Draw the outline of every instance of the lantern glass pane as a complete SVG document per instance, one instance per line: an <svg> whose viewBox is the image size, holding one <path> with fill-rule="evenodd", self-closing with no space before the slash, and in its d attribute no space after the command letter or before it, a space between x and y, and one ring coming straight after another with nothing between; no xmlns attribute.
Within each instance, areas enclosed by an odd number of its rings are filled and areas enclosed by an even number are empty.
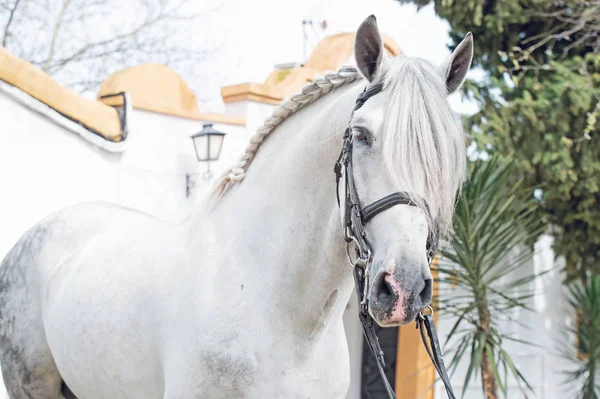
<svg viewBox="0 0 600 399"><path fill-rule="evenodd" d="M208 147L208 135L202 135L193 138L194 145L198 161L207 161L208 159L207 149Z"/></svg>
<svg viewBox="0 0 600 399"><path fill-rule="evenodd" d="M223 141L224 135L217 134L213 135L211 133L209 143L210 148L209 150L210 156L210 160L218 160L220 154L221 148Z"/></svg>

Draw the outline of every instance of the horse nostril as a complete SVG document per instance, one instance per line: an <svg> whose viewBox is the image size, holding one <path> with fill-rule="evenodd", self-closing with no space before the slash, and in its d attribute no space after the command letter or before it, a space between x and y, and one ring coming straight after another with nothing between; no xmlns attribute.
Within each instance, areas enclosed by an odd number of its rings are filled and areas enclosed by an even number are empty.
<svg viewBox="0 0 600 399"><path fill-rule="evenodd" d="M389 281L388 282L389 279L384 277L383 279L382 290L382 294L386 295L393 296L394 291Z"/></svg>
<svg viewBox="0 0 600 399"><path fill-rule="evenodd" d="M389 273L383 273L382 278L380 279L378 292L377 293L377 297L381 304L390 305L393 300L394 295L394 291L392 286L389 280Z"/></svg>
<svg viewBox="0 0 600 399"><path fill-rule="evenodd" d="M425 306L429 305L432 299L432 285L433 283L431 278L427 278L426 280L425 278L425 285L424 287L419 294L419 298L421 302L422 305Z"/></svg>

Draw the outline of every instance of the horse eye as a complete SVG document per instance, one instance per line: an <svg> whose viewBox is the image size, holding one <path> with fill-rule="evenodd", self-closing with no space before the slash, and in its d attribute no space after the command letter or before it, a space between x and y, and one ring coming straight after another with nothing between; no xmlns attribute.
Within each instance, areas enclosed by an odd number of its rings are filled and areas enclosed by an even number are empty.
<svg viewBox="0 0 600 399"><path fill-rule="evenodd" d="M368 141L368 133L363 129L356 129L354 133L354 139L360 141Z"/></svg>

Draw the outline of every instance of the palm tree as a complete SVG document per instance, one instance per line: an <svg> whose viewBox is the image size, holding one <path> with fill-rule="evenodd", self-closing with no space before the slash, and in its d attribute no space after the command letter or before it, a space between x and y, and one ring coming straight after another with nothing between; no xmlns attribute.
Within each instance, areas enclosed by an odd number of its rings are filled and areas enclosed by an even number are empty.
<svg viewBox="0 0 600 399"><path fill-rule="evenodd" d="M565 339L566 345L562 352L575 368L567 372L568 377L567 382L578 387L578 393L576 397L583 399L599 399L600 393L600 275L589 277L586 282L577 281L568 286L568 302L571 314L576 316L576 324L566 331L573 339ZM577 345L571 345L575 341Z"/></svg>
<svg viewBox="0 0 600 399"><path fill-rule="evenodd" d="M543 224L534 212L537 207L532 188L522 188L520 183L514 184L515 174L511 162L502 162L495 156L487 161L479 160L469 164L469 178L456 205L454 233L448 247L444 249L438 266L438 279L442 285L449 284L460 291L438 297L440 312L452 315L456 320L447 338L447 343L453 342L447 357L451 358L448 369L454 374L461 359L468 358L469 362L464 381L465 392L474 374L480 373L484 392L487 399L497 399L498 389L507 397L507 376L511 373L520 384L526 397L526 388L531 388L506 351L504 343L508 340L523 342L498 330L498 320L510 318L511 309L527 308L526 302L533 294L522 292L536 276L529 274L524 277L510 279L511 273L522 267L532 254L530 249L536 237L540 235Z"/></svg>

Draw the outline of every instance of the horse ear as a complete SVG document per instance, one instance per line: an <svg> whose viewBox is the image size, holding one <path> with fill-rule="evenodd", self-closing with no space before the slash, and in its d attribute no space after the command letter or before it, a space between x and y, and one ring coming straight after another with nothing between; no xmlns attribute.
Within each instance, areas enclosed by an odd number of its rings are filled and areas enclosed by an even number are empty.
<svg viewBox="0 0 600 399"><path fill-rule="evenodd" d="M362 74L369 82L373 82L376 76L380 71L384 50L382 37L378 28L375 15L369 15L363 22L358 29L355 40L354 49L355 60L359 69Z"/></svg>
<svg viewBox="0 0 600 399"><path fill-rule="evenodd" d="M473 58L473 38L471 32L468 32L465 37L456 48L450 57L443 70L446 82L447 94L450 94L454 92L461 86L465 79Z"/></svg>

